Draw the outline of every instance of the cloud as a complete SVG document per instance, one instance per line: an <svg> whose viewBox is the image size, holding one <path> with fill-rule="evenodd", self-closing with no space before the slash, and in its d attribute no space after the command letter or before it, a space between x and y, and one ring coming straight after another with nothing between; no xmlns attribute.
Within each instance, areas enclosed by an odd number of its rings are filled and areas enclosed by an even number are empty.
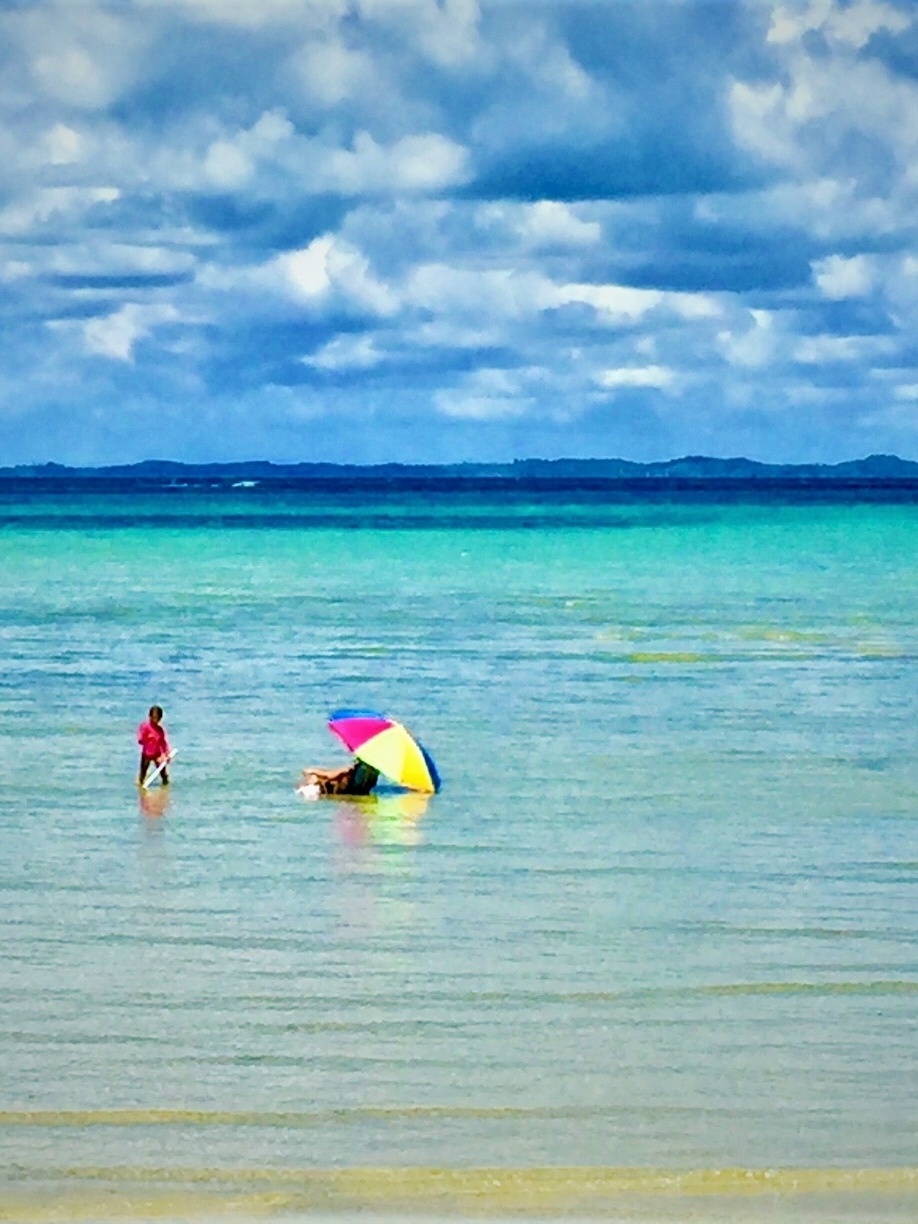
<svg viewBox="0 0 918 1224"><path fill-rule="evenodd" d="M299 80L302 91L307 98L325 108L332 107L356 96L360 88L371 88L374 74L373 58L364 51L351 48L341 38L327 38L305 43L291 59L292 67Z"/></svg>
<svg viewBox="0 0 918 1224"><path fill-rule="evenodd" d="M22 192L19 199L0 211L0 231L9 239L29 238L55 227L72 226L88 220L90 214L101 205L109 205L119 199L121 193L117 187L43 187L31 193Z"/></svg>
<svg viewBox="0 0 918 1224"><path fill-rule="evenodd" d="M73 128L62 123L57 123L45 134L45 140L48 160L51 165L68 165L79 161L83 150L83 141L78 131Z"/></svg>
<svg viewBox="0 0 918 1224"><path fill-rule="evenodd" d="M138 341L149 336L157 326L174 322L179 318L177 311L169 305L146 305L135 303L127 303L109 315L90 319L79 326L87 352L113 360L131 363L134 359L134 348ZM67 325L59 323L49 323L51 329L59 329Z"/></svg>
<svg viewBox="0 0 918 1224"><path fill-rule="evenodd" d="M775 325L775 318L770 312L754 309L747 312L734 330L723 330L718 333L718 343L730 365L752 369L761 368L774 361L777 354L780 338Z"/></svg>
<svg viewBox="0 0 918 1224"><path fill-rule="evenodd" d="M623 387L646 387L666 389L672 386L675 381L673 371L664 367L653 365L654 366L616 368L601 371L597 377L598 384L607 390Z"/></svg>
<svg viewBox="0 0 918 1224"><path fill-rule="evenodd" d="M839 13L833 4L811 4L807 17L794 22L784 15L776 22L784 60L782 77L762 82L732 81L729 92L734 131L738 142L755 155L801 179L828 178L841 183L856 183L859 196L872 191L912 199L914 185L908 181L918 160L918 81L896 72L880 58L861 53L870 31L909 29L910 19L887 6L862 4ZM837 47L831 55L823 46L808 51L804 36L817 28Z"/></svg>
<svg viewBox="0 0 918 1224"><path fill-rule="evenodd" d="M523 249L548 251L595 246L602 239L602 225L597 219L587 220L581 218L576 207L554 200L544 200L533 204L497 202L480 205L476 210L474 220L476 227L486 234L499 236L498 240L505 243L517 240Z"/></svg>
<svg viewBox="0 0 918 1224"><path fill-rule="evenodd" d="M325 298L333 292L375 314L384 316L394 312L398 305L397 297L385 284L373 276L368 259L357 249L330 236L322 236L304 249L279 256L272 266L279 272L285 290L296 299L308 304Z"/></svg>
<svg viewBox="0 0 918 1224"><path fill-rule="evenodd" d="M346 456L356 415L368 457L505 458L523 452L666 456L671 448L748 450L755 458L842 458L865 447L918 454L914 421L918 319L918 13L904 1L709 4L699 0L600 3L590 0L142 0L119 6L103 0L37 0L0 8L0 390L1 445L10 462L79 455L102 462L145 457L150 405L171 416L176 457L210 445L230 454L293 458L302 445ZM69 425L57 435L49 425L56 410Z"/></svg>
<svg viewBox="0 0 918 1224"><path fill-rule="evenodd" d="M824 296L831 299L841 299L866 296L872 287L873 279L870 261L866 256L860 255L848 258L836 254L814 262L814 275L817 283Z"/></svg>
<svg viewBox="0 0 918 1224"><path fill-rule="evenodd" d="M841 335L819 335L801 338L795 345L795 354L797 361L806 364L826 365L841 362L861 362L872 357L877 357L891 351L891 346L885 338L879 337L847 336Z"/></svg>
<svg viewBox="0 0 918 1224"><path fill-rule="evenodd" d="M900 33L909 28L909 20L902 11L889 4L863 0L844 6L838 5L835 0L810 0L810 3L801 5L795 9L781 4L774 10L767 41L782 44L798 42L810 33L821 32L829 43L861 50L875 33L882 31Z"/></svg>
<svg viewBox="0 0 918 1224"><path fill-rule="evenodd" d="M184 16L195 22L248 29L256 29L278 25L296 27L305 21L311 26L321 26L330 21L338 20L346 14L348 9L347 0L285 0L134 0L138 7L159 10L171 10L172 21Z"/></svg>
<svg viewBox="0 0 918 1224"><path fill-rule="evenodd" d="M436 133L424 133L405 136L387 148L377 143L368 132L357 132L352 148L336 150L328 158L325 174L319 181L324 188L352 194L387 192L416 192L437 191L463 183L467 176L465 151L454 142Z"/></svg>
<svg viewBox="0 0 918 1224"><path fill-rule="evenodd" d="M523 416L533 401L521 392L520 381L505 370L482 368L465 378L460 386L437 392L434 398L436 407L443 416L456 419L482 422L517 418Z"/></svg>
<svg viewBox="0 0 918 1224"><path fill-rule="evenodd" d="M0 28L17 48L20 71L24 70L36 103L57 104L76 111L97 112L109 106L119 98L139 72L148 33L143 25L92 3L73 4L57 2L16 8L4 15Z"/></svg>
<svg viewBox="0 0 918 1224"><path fill-rule="evenodd" d="M436 65L452 68L472 60L482 50L478 34L479 8L475 0L364 0L359 0L358 11L362 19L386 29L395 31L416 47L419 53Z"/></svg>
<svg viewBox="0 0 918 1224"><path fill-rule="evenodd" d="M384 360L384 355L376 346L372 337L361 334L361 336L344 336L338 337L324 345L317 353L303 359L304 363L318 369L330 371L352 370L356 369L363 370L370 369Z"/></svg>

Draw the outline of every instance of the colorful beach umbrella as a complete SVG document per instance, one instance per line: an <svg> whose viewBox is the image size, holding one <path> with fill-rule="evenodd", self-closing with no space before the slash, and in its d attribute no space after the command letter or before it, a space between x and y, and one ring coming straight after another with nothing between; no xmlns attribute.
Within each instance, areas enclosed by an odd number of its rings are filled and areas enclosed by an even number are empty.
<svg viewBox="0 0 918 1224"><path fill-rule="evenodd" d="M355 756L399 785L415 791L433 793L440 789L440 780L434 761L426 750L401 723L374 711L343 709L334 712L328 722L329 728Z"/></svg>

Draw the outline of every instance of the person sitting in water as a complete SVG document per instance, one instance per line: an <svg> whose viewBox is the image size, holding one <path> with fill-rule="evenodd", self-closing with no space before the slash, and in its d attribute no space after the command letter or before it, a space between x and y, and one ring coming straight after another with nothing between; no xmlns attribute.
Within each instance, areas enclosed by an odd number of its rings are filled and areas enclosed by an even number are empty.
<svg viewBox="0 0 918 1224"><path fill-rule="evenodd" d="M360 760L355 760L351 766L336 770L317 767L308 767L302 771L302 784L304 788L313 789L320 795L367 795L374 789L379 777L379 771Z"/></svg>

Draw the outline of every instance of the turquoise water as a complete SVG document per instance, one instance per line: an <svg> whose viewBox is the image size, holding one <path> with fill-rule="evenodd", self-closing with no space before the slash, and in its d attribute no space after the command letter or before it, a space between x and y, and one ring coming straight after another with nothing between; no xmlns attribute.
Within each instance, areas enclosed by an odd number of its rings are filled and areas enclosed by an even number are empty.
<svg viewBox="0 0 918 1224"><path fill-rule="evenodd" d="M0 727L0 935L0 1157L9 1194L46 1202L159 1179L251 1189L286 1171L500 1167L520 1177L557 1166L670 1170L910 1169L918 1149L918 505L615 500L574 492L340 494L256 489L6 495L0 505ZM324 721L339 704L378 707L402 717L434 752L445 786L433 798L306 803L293 792L301 766L345 762ZM177 753L171 789L137 795L135 728L156 700Z"/></svg>

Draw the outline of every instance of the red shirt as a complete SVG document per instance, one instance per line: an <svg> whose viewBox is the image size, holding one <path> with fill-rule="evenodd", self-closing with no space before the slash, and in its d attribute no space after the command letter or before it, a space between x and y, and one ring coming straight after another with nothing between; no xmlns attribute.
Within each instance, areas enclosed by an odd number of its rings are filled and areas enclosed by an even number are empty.
<svg viewBox="0 0 918 1224"><path fill-rule="evenodd" d="M164 727L160 724L155 724L147 720L138 727L137 740L141 747L143 754L148 757L157 758L170 752Z"/></svg>

